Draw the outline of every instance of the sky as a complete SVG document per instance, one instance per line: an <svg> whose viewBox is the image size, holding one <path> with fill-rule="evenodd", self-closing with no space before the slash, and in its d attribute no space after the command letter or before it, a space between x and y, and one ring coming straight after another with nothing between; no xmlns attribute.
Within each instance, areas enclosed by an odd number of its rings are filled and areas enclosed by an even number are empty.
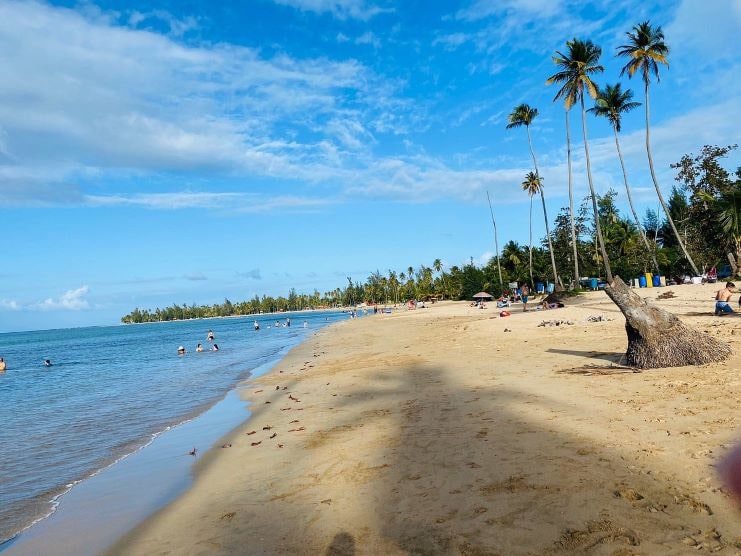
<svg viewBox="0 0 741 556"><path fill-rule="evenodd" d="M671 63L650 86L652 144L659 181L667 194L675 180L670 164L705 145L741 142L741 0L625 1L517 0L415 1L355 0L252 0L246 3L185 0L46 2L2 0L0 12L0 332L113 324L134 308L244 300L255 295L324 292L379 272L429 265L438 257L446 267L489 260L495 250L486 192L492 196L500 246L510 239L527 245L529 200L519 186L531 167L525 129L505 130L507 114L523 101L540 109L531 131L552 223L561 207L568 206L564 110L545 81L555 70L551 56L573 37L590 39L603 48L598 84L621 82L643 102L642 81L619 76L623 62L613 56L632 26L647 19L664 28ZM640 213L659 208L646 162L643 108L624 117L621 144ZM588 115L587 130L597 193L617 189L619 208L627 205L609 123ZM580 111L570 112L576 198L587 195ZM534 212L534 234L544 236L542 212Z"/></svg>

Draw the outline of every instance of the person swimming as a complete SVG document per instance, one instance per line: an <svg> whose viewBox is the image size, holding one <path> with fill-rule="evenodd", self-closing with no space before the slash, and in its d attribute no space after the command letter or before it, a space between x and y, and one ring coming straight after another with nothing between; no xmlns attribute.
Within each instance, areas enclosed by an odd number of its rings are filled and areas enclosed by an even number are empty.
<svg viewBox="0 0 741 556"><path fill-rule="evenodd" d="M4 358L0 357L0 373L5 372L7 367L6 363L4 360Z"/></svg>
<svg viewBox="0 0 741 556"><path fill-rule="evenodd" d="M217 352L215 351L219 351L219 348L217 344L215 342L212 347L212 351Z"/></svg>
<svg viewBox="0 0 741 556"><path fill-rule="evenodd" d="M47 367L51 367L52 365L50 359L45 359L44 362L44 366Z"/></svg>
<svg viewBox="0 0 741 556"><path fill-rule="evenodd" d="M215 338L214 334L212 330L209 330L207 334L207 339L209 342L213 342Z"/></svg>
<svg viewBox="0 0 741 556"><path fill-rule="evenodd" d="M255 320L254 323L254 330L260 330L260 326L258 322L258 321Z"/></svg>
<svg viewBox="0 0 741 556"><path fill-rule="evenodd" d="M178 347L177 352L178 355L185 355L186 351L184 347L182 345Z"/></svg>
<svg viewBox="0 0 741 556"><path fill-rule="evenodd" d="M204 351L203 347L201 343L198 343L196 348L196 352L202 352Z"/></svg>

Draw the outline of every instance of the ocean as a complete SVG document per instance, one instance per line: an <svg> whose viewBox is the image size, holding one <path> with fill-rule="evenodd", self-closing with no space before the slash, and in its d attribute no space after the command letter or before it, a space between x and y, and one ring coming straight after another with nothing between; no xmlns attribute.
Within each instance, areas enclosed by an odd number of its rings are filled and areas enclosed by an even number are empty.
<svg viewBox="0 0 741 556"><path fill-rule="evenodd" d="M146 446L161 433L204 412L257 369L269 367L310 334L331 323L349 318L346 313L322 311L234 318L206 319L121 326L67 329L0 334L0 355L8 363L8 371L0 376L0 525L0 543L53 512L71 488L116 462ZM206 339L210 329L220 350L195 353L196 343L202 343L206 351L212 346ZM176 355L180 345L188 350L185 356ZM254 319L262 325L258 332L253 329ZM191 446L183 445L184 459ZM45 358L52 362L51 368L43 365ZM283 326L290 317L291 327Z"/></svg>

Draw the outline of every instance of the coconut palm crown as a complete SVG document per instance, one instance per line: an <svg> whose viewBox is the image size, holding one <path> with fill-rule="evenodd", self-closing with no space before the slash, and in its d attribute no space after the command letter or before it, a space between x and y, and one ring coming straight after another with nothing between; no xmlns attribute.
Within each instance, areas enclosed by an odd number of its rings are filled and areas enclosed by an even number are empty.
<svg viewBox="0 0 741 556"><path fill-rule="evenodd" d="M631 89L622 90L621 84L618 83L614 85L606 84L603 89L598 89L595 106L586 111L592 113L596 116L605 117L609 120L617 132L621 132L621 115L639 107L642 103L632 101L633 93Z"/></svg>
<svg viewBox="0 0 741 556"><path fill-rule="evenodd" d="M543 179L531 171L526 174L525 179L522 183L522 190L527 192L530 197L532 197L540 192L543 187L542 181Z"/></svg>
<svg viewBox="0 0 741 556"><path fill-rule="evenodd" d="M564 100L565 108L570 109L583 95L585 89L592 98L596 98L598 93L597 85L593 82L590 76L604 71L604 67L597 63L601 55L602 49L589 40L572 39L566 43L567 47L567 53L557 52L552 58L559 71L547 79L546 84L550 85L556 83L563 84L553 100Z"/></svg>
<svg viewBox="0 0 741 556"><path fill-rule="evenodd" d="M527 104L523 103L515 107L509 115L507 121L506 129L511 129L525 125L527 128L539 114L538 109L531 107Z"/></svg>
<svg viewBox="0 0 741 556"><path fill-rule="evenodd" d="M629 77L640 71L645 84L650 83L650 75L654 74L659 82L659 64L669 65L668 60L669 48L664 41L664 34L660 26L652 27L648 20L634 26L631 32L627 32L628 44L618 47L617 56L623 56L629 58L628 62L622 69L621 76L627 73Z"/></svg>

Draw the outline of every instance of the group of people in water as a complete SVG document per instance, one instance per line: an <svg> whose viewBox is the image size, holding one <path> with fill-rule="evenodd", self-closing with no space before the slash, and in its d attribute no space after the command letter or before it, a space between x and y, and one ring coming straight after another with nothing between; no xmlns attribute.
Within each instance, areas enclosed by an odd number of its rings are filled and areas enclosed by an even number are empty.
<svg viewBox="0 0 741 556"><path fill-rule="evenodd" d="M215 335L212 330L209 330L206 338L211 345L210 349L207 350L215 352L219 351L219 347L215 340ZM275 328L279 328L281 327L286 328L291 326L291 319L286 317L285 321L276 320ZM185 355L187 351L185 347L181 345L177 350L177 354L181 356ZM201 343L198 343L195 349L197 353L207 351ZM258 331L261 327L259 322L256 319L253 324L254 331ZM303 327L308 328L308 321L303 321ZM2 361L1 357L0 361Z"/></svg>
<svg viewBox="0 0 741 556"><path fill-rule="evenodd" d="M219 347L217 343L215 343L215 336L212 330L209 330L207 334L207 341L212 344L209 350L215 352L219 351ZM186 354L186 348L182 345L177 348L177 353L180 357ZM195 351L200 353L205 351L203 345L199 342L196 347Z"/></svg>

